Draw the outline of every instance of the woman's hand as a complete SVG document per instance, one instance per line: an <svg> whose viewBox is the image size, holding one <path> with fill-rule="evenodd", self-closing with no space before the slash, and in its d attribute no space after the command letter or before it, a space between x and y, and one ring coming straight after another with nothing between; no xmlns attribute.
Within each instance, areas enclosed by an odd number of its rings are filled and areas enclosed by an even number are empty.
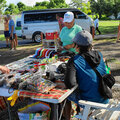
<svg viewBox="0 0 120 120"><path fill-rule="evenodd" d="M11 71L5 66L0 66L0 71L1 69L2 73L7 73L7 74Z"/></svg>

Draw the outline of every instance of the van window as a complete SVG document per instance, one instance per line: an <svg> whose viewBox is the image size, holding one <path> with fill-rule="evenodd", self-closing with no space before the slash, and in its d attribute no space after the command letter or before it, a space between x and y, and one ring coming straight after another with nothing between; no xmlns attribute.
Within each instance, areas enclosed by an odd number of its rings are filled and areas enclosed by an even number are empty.
<svg viewBox="0 0 120 120"><path fill-rule="evenodd" d="M86 19L86 15L80 11L71 11L74 13L75 19Z"/></svg>
<svg viewBox="0 0 120 120"><path fill-rule="evenodd" d="M17 27L21 27L21 21L17 21L16 24Z"/></svg>
<svg viewBox="0 0 120 120"><path fill-rule="evenodd" d="M53 22L57 21L56 18L56 13L41 13L37 14L25 14L24 17L24 23L38 23L49 22Z"/></svg>

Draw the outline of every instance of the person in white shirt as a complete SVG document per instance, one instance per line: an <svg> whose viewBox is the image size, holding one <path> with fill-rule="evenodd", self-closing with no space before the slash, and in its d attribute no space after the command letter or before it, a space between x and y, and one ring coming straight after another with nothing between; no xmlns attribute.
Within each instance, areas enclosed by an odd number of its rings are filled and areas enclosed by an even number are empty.
<svg viewBox="0 0 120 120"><path fill-rule="evenodd" d="M97 15L96 18L94 22L95 30L95 34L97 29L98 33L99 31L99 36L101 33L98 27L99 27L99 20Z"/></svg>

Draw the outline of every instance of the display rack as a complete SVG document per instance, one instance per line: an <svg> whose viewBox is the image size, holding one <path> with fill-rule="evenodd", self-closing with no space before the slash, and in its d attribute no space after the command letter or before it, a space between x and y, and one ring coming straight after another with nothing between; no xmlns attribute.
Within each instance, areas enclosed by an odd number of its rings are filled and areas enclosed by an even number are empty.
<svg viewBox="0 0 120 120"><path fill-rule="evenodd" d="M57 51L58 47L57 46L58 42L57 44L58 32L57 31L53 32L49 31L51 32L45 32L45 39L42 39L43 48ZM43 38L43 33L42 35L41 33L42 37L40 38Z"/></svg>

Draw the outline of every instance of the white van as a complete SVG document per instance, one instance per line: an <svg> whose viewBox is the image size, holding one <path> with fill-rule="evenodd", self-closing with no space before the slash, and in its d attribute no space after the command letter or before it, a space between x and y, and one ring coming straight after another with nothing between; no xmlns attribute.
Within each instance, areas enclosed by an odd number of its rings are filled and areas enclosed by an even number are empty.
<svg viewBox="0 0 120 120"><path fill-rule="evenodd" d="M17 18L15 27L16 33L18 37L22 37L21 22L21 18Z"/></svg>
<svg viewBox="0 0 120 120"><path fill-rule="evenodd" d="M22 14L21 18L22 28L22 36L25 38L34 40L36 42L41 42L41 36L40 34L41 32L45 34L46 31L51 30L55 30L59 31L59 27L58 22L56 19L56 14L60 13L62 16L62 18L67 11L72 11L74 13L75 17L75 23L79 25L84 29L90 32L91 32L91 29L93 24L93 20L84 13L77 9L73 8L66 8L64 9L51 9L37 10L23 11Z"/></svg>

